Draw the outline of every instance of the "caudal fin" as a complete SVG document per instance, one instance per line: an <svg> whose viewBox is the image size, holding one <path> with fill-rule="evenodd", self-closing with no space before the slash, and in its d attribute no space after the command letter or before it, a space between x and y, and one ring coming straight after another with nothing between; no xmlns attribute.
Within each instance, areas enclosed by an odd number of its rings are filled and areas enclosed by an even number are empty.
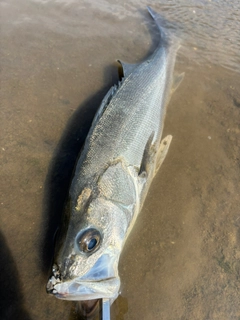
<svg viewBox="0 0 240 320"><path fill-rule="evenodd" d="M147 6L147 8L150 14L157 26L159 30L161 38L161 44L165 43L169 44L173 43L179 46L179 41L168 28L165 27L166 23L166 19L162 16L153 10L151 7Z"/></svg>

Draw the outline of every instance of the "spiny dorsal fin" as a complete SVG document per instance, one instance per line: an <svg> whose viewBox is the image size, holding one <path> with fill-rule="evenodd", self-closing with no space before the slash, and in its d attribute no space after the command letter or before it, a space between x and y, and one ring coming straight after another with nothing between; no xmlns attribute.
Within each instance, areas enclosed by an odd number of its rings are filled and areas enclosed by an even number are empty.
<svg viewBox="0 0 240 320"><path fill-rule="evenodd" d="M118 88L117 85L113 85L109 90L103 99L101 104L94 118L92 125L93 128L99 120L99 119L102 115L107 107Z"/></svg>

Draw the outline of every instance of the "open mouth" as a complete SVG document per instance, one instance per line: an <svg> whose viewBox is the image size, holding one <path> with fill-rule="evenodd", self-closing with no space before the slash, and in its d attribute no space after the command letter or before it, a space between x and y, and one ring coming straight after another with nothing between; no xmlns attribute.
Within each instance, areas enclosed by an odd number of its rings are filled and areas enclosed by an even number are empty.
<svg viewBox="0 0 240 320"><path fill-rule="evenodd" d="M115 299L118 295L120 284L119 278L110 278L101 280L93 281L81 280L81 278L77 278L67 281L63 282L59 279L52 276L49 280L47 286L47 292L55 296L60 299L80 301L87 300L107 298L108 299Z"/></svg>
<svg viewBox="0 0 240 320"><path fill-rule="evenodd" d="M118 295L120 284L120 280L118 276L116 278L115 276L103 278L96 277L94 278L78 277L65 281L61 280L61 276L59 271L56 265L54 265L52 271L52 275L49 280L47 284L47 293L52 294L59 299L79 301L105 298L114 300Z"/></svg>
<svg viewBox="0 0 240 320"><path fill-rule="evenodd" d="M115 259L107 254L105 254L100 257L92 267L86 274L68 279L62 278L58 266L54 263L52 270L52 275L49 280L47 284L47 292L51 294L60 299L80 301L87 300L98 299L102 299L104 298L114 300L118 295L119 290L120 286L120 280L118 274L117 268L115 266Z"/></svg>

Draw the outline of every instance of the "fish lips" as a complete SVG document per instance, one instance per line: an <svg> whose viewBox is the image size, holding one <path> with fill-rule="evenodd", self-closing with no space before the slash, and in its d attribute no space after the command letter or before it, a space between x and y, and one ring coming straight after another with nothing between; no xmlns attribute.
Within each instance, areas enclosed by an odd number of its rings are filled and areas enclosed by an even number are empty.
<svg viewBox="0 0 240 320"><path fill-rule="evenodd" d="M47 292L54 295L60 299L80 301L105 298L113 300L118 296L120 285L120 280L118 274L117 266L117 262L114 257L107 254L103 254L96 262L93 266L85 275L64 280L61 279L61 275L56 265L53 266L52 272L53 274L50 278L47 285Z"/></svg>
<svg viewBox="0 0 240 320"><path fill-rule="evenodd" d="M63 282L59 282L54 285L52 289L47 289L49 293L53 294L56 297L60 299L75 301L80 301L96 299L100 299L104 298L114 300L117 298L120 286L120 281L119 277L115 278L106 279L98 281L82 281L81 278L75 278L75 279ZM50 278L49 282L52 280Z"/></svg>

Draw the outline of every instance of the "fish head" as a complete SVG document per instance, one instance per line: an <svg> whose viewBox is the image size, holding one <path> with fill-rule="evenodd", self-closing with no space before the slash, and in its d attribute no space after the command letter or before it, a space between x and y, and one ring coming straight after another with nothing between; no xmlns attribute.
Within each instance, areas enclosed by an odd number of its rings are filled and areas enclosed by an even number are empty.
<svg viewBox="0 0 240 320"><path fill-rule="evenodd" d="M95 199L91 199L90 203L86 206L75 207L71 212L71 216L63 240L56 253L51 275L47 285L47 292L54 294L57 298L69 300L87 300L105 298L113 300L117 298L120 286L120 281L118 273L118 263L128 225L124 209L109 200L97 196ZM83 208L83 212L79 212Z"/></svg>

